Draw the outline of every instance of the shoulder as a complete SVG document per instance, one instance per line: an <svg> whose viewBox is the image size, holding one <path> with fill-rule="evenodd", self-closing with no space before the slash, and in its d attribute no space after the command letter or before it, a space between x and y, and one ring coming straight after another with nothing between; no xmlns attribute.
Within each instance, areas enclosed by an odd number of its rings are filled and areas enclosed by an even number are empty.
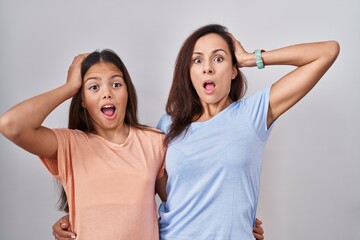
<svg viewBox="0 0 360 240"><path fill-rule="evenodd" d="M144 138L152 140L157 140L162 141L164 138L164 134L158 129L150 127L134 128L134 127L132 128L135 134L140 138Z"/></svg>
<svg viewBox="0 0 360 240"><path fill-rule="evenodd" d="M55 134L59 141L60 140L64 140L79 139L86 139L88 138L88 134L80 130L75 129L59 128L54 128L56 129L52 129L52 130Z"/></svg>
<svg viewBox="0 0 360 240"><path fill-rule="evenodd" d="M162 132L166 134L168 132L168 128L172 122L171 117L171 116L167 114L163 114L163 115L160 119L157 125L157 129L158 129Z"/></svg>
<svg viewBox="0 0 360 240"><path fill-rule="evenodd" d="M76 129L60 128L53 128L55 129L51 129L53 130L55 134L59 135L63 134L61 135L66 135L81 136L85 136L88 134L80 130Z"/></svg>
<svg viewBox="0 0 360 240"><path fill-rule="evenodd" d="M263 104L268 104L270 95L271 86L265 88L263 88L255 92L236 102L236 106L243 106L247 107L256 106Z"/></svg>
<svg viewBox="0 0 360 240"><path fill-rule="evenodd" d="M132 128L132 144L134 147L137 146L139 147L139 151L144 151L149 153L150 155L155 152L162 155L164 154L165 148L164 142L165 136L162 132L157 129L148 127L150 128Z"/></svg>

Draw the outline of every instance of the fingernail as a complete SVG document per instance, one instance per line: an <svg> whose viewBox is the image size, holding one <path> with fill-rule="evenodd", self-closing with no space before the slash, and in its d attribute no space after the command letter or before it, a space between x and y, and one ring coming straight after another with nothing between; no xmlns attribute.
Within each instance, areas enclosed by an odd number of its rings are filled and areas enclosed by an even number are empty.
<svg viewBox="0 0 360 240"><path fill-rule="evenodd" d="M73 235L72 234L71 238L74 239L77 237Z"/></svg>
<svg viewBox="0 0 360 240"><path fill-rule="evenodd" d="M64 223L61 224L62 228L63 227L67 225Z"/></svg>

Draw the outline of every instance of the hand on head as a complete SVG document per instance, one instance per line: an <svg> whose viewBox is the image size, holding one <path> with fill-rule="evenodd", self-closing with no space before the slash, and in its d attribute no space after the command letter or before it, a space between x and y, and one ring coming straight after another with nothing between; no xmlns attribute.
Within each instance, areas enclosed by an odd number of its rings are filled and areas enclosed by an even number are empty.
<svg viewBox="0 0 360 240"><path fill-rule="evenodd" d="M237 65L239 68L244 67L248 67L253 66L251 59L253 55L252 53L248 53L244 48L240 42L229 32L228 35L229 36L232 38L235 50L235 54L237 62Z"/></svg>
<svg viewBox="0 0 360 240"><path fill-rule="evenodd" d="M84 60L89 54L90 53L83 53L85 54L80 54L74 58L68 70L67 83L73 85L74 88L79 89L81 89L80 88L82 84L81 70L81 66Z"/></svg>

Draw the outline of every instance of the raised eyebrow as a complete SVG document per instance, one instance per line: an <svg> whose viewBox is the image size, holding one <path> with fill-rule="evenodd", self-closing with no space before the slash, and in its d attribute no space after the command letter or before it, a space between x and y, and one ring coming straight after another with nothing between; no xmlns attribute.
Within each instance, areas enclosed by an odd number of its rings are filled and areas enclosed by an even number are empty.
<svg viewBox="0 0 360 240"><path fill-rule="evenodd" d="M227 56L227 52L223 49L216 49L212 51L212 54L214 54L220 51L225 53ZM204 53L200 52L193 52L193 55L204 55Z"/></svg>
<svg viewBox="0 0 360 240"><path fill-rule="evenodd" d="M101 81L101 78L97 77L89 77L83 81L86 82L90 80ZM115 75L111 76L112 79L118 77L122 78L123 79L124 79L123 75L119 74L113 74Z"/></svg>
<svg viewBox="0 0 360 240"><path fill-rule="evenodd" d="M88 77L88 78L84 80L84 83L90 80L93 80L100 81L100 78L96 77Z"/></svg>
<svg viewBox="0 0 360 240"><path fill-rule="evenodd" d="M219 51L224 52L227 56L227 52L223 49L217 49L211 52L214 53L212 54L219 52Z"/></svg>
<svg viewBox="0 0 360 240"><path fill-rule="evenodd" d="M120 77L120 78L124 79L123 75L121 74L116 74L111 77L112 78Z"/></svg>

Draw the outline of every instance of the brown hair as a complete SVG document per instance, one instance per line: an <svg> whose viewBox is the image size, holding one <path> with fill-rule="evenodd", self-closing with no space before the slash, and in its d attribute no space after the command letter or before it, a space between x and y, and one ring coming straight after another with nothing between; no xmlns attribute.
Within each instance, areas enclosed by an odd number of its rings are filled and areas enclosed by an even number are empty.
<svg viewBox="0 0 360 240"><path fill-rule="evenodd" d="M126 86L127 86L128 98L125 117L124 122L130 126L135 128L147 130L151 130L148 126L140 124L138 120L137 113L137 98L136 91L126 67L120 58L116 53L109 49L105 49L105 50L93 52L86 57L83 62L81 68L81 75L82 79L83 79L87 71L94 65L100 62L110 63L116 67L122 72ZM77 129L85 132L89 132L94 133L95 129L91 118L86 108L82 107L82 91L80 90L77 94L73 96L70 104L68 124L68 129ZM58 209L64 211L69 212L67 197L63 187L61 185L61 191L58 203Z"/></svg>
<svg viewBox="0 0 360 240"><path fill-rule="evenodd" d="M237 62L233 43L231 38L228 34L227 28L217 24L211 24L202 27L193 32L185 41L182 46L177 57L172 84L166 106L166 111L168 115L170 115L172 122L165 139L165 144L167 144L185 131L185 135L190 124L198 119L204 111L198 95L192 84L190 73L191 61L194 47L198 39L208 34L213 33L217 34L225 40L229 48L231 55L233 65L236 66ZM245 94L247 87L246 79L237 67L237 77L231 81L231 87L229 96L232 101L236 101L242 98Z"/></svg>

